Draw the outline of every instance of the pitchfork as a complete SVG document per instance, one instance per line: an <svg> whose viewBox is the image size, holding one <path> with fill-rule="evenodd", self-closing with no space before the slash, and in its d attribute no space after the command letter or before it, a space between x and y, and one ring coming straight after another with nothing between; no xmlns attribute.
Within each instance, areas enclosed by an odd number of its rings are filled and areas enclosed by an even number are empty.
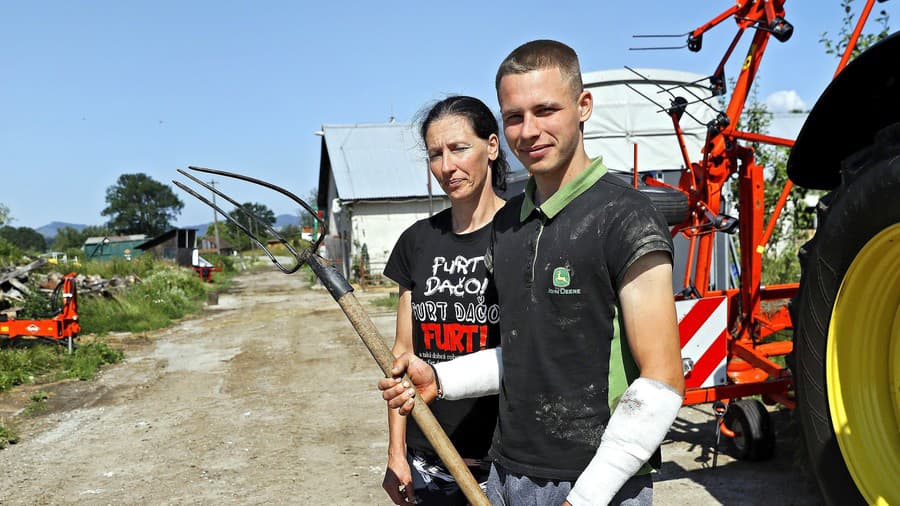
<svg viewBox="0 0 900 506"><path fill-rule="evenodd" d="M175 185L214 209L249 237L284 274L292 274L307 264L339 305L385 375L389 378L395 357L353 293L353 289L337 268L320 257L316 253L324 238L326 231L326 224L310 205L289 191L273 184L244 175L213 169L189 166L188 170L241 180L271 189L291 199L312 215L319 225L319 235L308 248L300 253L266 221L242 206L229 196L184 170L178 169L179 173L237 207L242 213L262 227L289 251L294 260L293 265L284 265L260 239L243 224L224 211L217 205L179 181L172 181ZM426 403L415 397L415 405L411 415L455 479L472 505L490 505L475 479L434 416Z"/></svg>

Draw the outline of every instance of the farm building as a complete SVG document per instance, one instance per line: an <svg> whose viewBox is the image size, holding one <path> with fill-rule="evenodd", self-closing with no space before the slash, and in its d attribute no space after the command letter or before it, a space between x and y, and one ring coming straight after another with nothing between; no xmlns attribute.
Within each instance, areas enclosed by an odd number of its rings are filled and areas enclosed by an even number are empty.
<svg viewBox="0 0 900 506"><path fill-rule="evenodd" d="M137 249L161 258L174 261L177 265L184 266L191 266L191 257L193 249L196 247L196 239L197 229L172 229L151 239L147 240L136 246Z"/></svg>
<svg viewBox="0 0 900 506"><path fill-rule="evenodd" d="M85 259L108 260L115 258L122 258L129 260L140 255L143 251L136 249L137 246L145 241L147 235L141 234L136 234L132 235L112 236L100 236L87 238L82 248L85 254Z"/></svg>
<svg viewBox="0 0 900 506"><path fill-rule="evenodd" d="M325 257L339 264L349 279L366 251L368 258L368 273L380 274L400 234L413 223L449 206L449 201L438 185L431 180L424 154L414 127L409 124L390 123L340 126L336 125L323 125L317 205L327 224L328 234L325 240Z"/></svg>
<svg viewBox="0 0 900 506"><path fill-rule="evenodd" d="M215 237L205 236L197 239L197 247L201 253L220 253L226 255L236 254L236 250L229 240L223 237L219 237L218 248L217 246Z"/></svg>

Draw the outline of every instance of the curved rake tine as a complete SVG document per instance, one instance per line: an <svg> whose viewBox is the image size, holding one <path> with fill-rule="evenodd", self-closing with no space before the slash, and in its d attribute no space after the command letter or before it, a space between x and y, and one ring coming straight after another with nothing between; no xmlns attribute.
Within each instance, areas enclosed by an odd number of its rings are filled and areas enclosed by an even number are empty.
<svg viewBox="0 0 900 506"><path fill-rule="evenodd" d="M676 89L683 88L685 84L696 85L710 79L708 75L687 83L674 85L669 88L662 87L664 88L657 93L669 92ZM709 87L704 86L705 89Z"/></svg>
<svg viewBox="0 0 900 506"><path fill-rule="evenodd" d="M667 92L673 99L677 97L670 91L667 91L663 86L638 72L634 69L626 65L625 68L647 82L651 83L660 88L661 92ZM670 108L667 108L659 104L634 88L627 83L624 84L629 88L661 108L661 111L668 112ZM685 109L684 113L700 125L706 125ZM690 90L683 86L685 90L696 98L700 98Z"/></svg>
<svg viewBox="0 0 900 506"><path fill-rule="evenodd" d="M270 259L281 271L289 274L297 271L303 264L305 255L297 252L283 236L272 228L270 224L245 208L229 196L185 171L178 168L178 172L200 185L226 200L247 216L263 227L287 248L297 262L293 267L289 268L280 263L263 242L242 224L204 198L177 182L174 183L222 213L224 218L232 223L248 236ZM317 248L318 244L312 246Z"/></svg>
<svg viewBox="0 0 900 506"><path fill-rule="evenodd" d="M287 269L278 262L271 253L246 227L235 220L216 205L184 184L172 181L179 187L216 210L259 245L282 272L290 274L306 263L339 305L386 377L390 377L395 357L362 306L353 293L353 288L334 265L328 264L315 253L325 234L324 222L307 203L292 193L270 183L247 176L214 169L187 167L191 170L237 179L272 189L286 196L313 214L316 220L322 225L320 234L313 246L302 254L296 252L284 238L264 222L265 227L287 246L299 263L292 269ZM413 398L415 403L411 414L430 443L456 480L469 502L477 506L491 506L482 490L426 403L417 396ZM259 217L248 211L228 196L183 170L178 169L179 173L230 202L259 222Z"/></svg>
<svg viewBox="0 0 900 506"><path fill-rule="evenodd" d="M205 167L197 167L189 164L188 169L199 172L241 180L274 190L297 203L310 214L319 224L319 235L313 243L311 250L317 251L325 238L326 225L325 222L313 208L304 200L284 188L275 185L267 181L244 175L217 169L212 169ZM212 191L228 199L228 197L209 185L192 177L193 179ZM180 169L178 171L186 175L188 174Z"/></svg>
<svg viewBox="0 0 900 506"><path fill-rule="evenodd" d="M192 195L193 197L219 212L225 220L230 222L237 227L266 254L279 270L288 274L295 272L303 265L299 256L295 256L298 264L293 267L289 268L282 265L258 238L240 222L231 217L220 207L212 203L205 197L196 192L189 187L178 181L171 181L178 187ZM240 206L237 207L245 214L251 214L247 210ZM215 193L221 197L226 197L217 191ZM251 216L258 221L258 218ZM286 242L285 245L290 246Z"/></svg>
<svg viewBox="0 0 900 506"><path fill-rule="evenodd" d="M321 228L320 239L324 237L324 227L325 223L313 208L302 199L286 189L262 180L240 174L214 169L192 166L188 166L189 170L207 173L241 180L262 186L278 192L286 196L301 206L315 218L323 227ZM315 243L319 244L320 240Z"/></svg>

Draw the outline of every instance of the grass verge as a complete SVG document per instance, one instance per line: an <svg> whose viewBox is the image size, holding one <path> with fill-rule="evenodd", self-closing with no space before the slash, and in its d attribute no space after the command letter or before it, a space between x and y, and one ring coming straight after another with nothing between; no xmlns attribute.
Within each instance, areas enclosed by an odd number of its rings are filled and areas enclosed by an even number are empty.
<svg viewBox="0 0 900 506"><path fill-rule="evenodd" d="M133 286L125 292L110 298L79 298L79 318L82 328L82 333L94 333L101 335L116 331L141 332L166 327L174 320L199 309L205 299L208 290L221 289L221 285L205 284L193 271L163 264L157 264L156 269L144 275L141 283Z"/></svg>
<svg viewBox="0 0 900 506"><path fill-rule="evenodd" d="M20 384L71 378L83 380L92 379L102 365L120 361L125 357L123 352L110 347L101 341L78 346L74 353L70 355L63 347L53 344L38 344L25 348L8 349L0 350L0 393Z"/></svg>
<svg viewBox="0 0 900 506"><path fill-rule="evenodd" d="M16 444L19 440L19 436L16 430L3 423L5 422L0 422L0 449L4 448L10 444Z"/></svg>
<svg viewBox="0 0 900 506"><path fill-rule="evenodd" d="M25 407L23 411L26 416L33 416L47 410L48 405L46 401L49 399L49 394L45 391L41 390L36 392L30 396L30 402Z"/></svg>

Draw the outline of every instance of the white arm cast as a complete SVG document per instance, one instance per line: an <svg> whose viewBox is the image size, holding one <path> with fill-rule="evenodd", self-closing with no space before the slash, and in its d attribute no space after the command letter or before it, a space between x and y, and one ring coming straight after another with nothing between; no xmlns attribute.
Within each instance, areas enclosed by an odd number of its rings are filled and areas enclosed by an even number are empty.
<svg viewBox="0 0 900 506"><path fill-rule="evenodd" d="M663 382L641 377L634 381L623 394L604 432L601 443L594 457L575 483L567 498L571 506L607 505L626 481L632 477L652 455L664 439L682 404L682 396L671 387Z"/></svg>
<svg viewBox="0 0 900 506"><path fill-rule="evenodd" d="M457 400L467 398L479 397L498 393L502 374L502 347L484 350L456 358L450 361L435 364L434 368L443 391L443 398L449 400Z"/></svg>

